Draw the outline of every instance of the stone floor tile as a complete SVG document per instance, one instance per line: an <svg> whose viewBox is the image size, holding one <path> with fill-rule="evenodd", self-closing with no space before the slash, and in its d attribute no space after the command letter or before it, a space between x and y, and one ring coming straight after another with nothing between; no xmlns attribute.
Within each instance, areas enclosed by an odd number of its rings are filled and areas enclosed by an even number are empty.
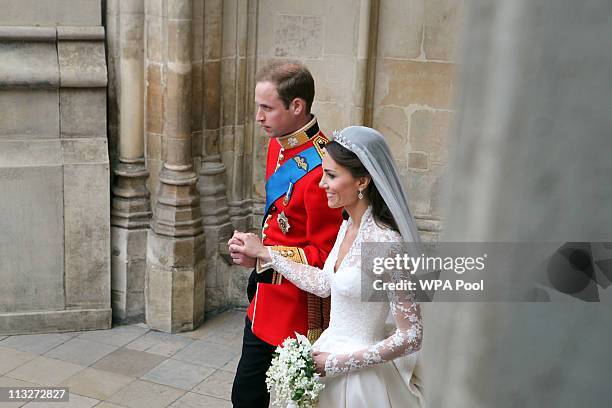
<svg viewBox="0 0 612 408"><path fill-rule="evenodd" d="M91 368L87 368L66 380L60 385L69 387L70 391L81 395L100 400L105 400L132 382L137 379L121 375Z"/></svg>
<svg viewBox="0 0 612 408"><path fill-rule="evenodd" d="M218 344L198 340L183 349L172 357L177 360L196 364L215 368L219 368L225 365L240 353L240 349L228 347Z"/></svg>
<svg viewBox="0 0 612 408"><path fill-rule="evenodd" d="M24 352L10 348L0 347L0 375L4 374L12 370L37 357L37 355L32 353Z"/></svg>
<svg viewBox="0 0 612 408"><path fill-rule="evenodd" d="M225 328L220 328L201 337L199 340L223 345L230 347L237 348L241 349L242 345L243 335L243 327L240 328L239 332L236 331L235 328L227 328L223 327Z"/></svg>
<svg viewBox="0 0 612 408"><path fill-rule="evenodd" d="M22 335L10 336L0 342L0 347L6 347L37 354L43 354L46 352L71 339L71 337L63 334L53 333L48 334L44 334Z"/></svg>
<svg viewBox="0 0 612 408"><path fill-rule="evenodd" d="M200 328L190 332L179 333L178 335L188 337L194 339L199 339L210 334L226 332L238 332L242 339L242 332L244 328L244 323L246 314L246 310L237 309L235 310L231 310L206 320Z"/></svg>
<svg viewBox="0 0 612 408"><path fill-rule="evenodd" d="M47 386L55 386L72 376L78 372L84 369L84 367L70 363L41 356L39 356L34 359L6 374L6 376L17 379Z"/></svg>
<svg viewBox="0 0 612 408"><path fill-rule="evenodd" d="M97 342L120 347L129 343L148 332L148 329L131 325L133 326L118 326L108 330L98 330L85 332L77 337L81 339L95 341Z"/></svg>
<svg viewBox="0 0 612 408"><path fill-rule="evenodd" d="M162 408L166 407L175 401L183 395L185 391L163 385L153 383L146 381L136 380L112 396L107 402L115 403L130 408Z"/></svg>
<svg viewBox="0 0 612 408"><path fill-rule="evenodd" d="M91 367L131 377L141 377L147 373L162 362L164 358L160 356L144 352L124 348L120 348L100 360Z"/></svg>
<svg viewBox="0 0 612 408"><path fill-rule="evenodd" d="M222 370L234 373L236 373L238 364L240 359L240 355L237 355L234 359L230 360L227 364L221 367Z"/></svg>
<svg viewBox="0 0 612 408"><path fill-rule="evenodd" d="M188 391L201 382L215 371L216 369L187 363L171 359L167 359L144 376L141 379L161 384L170 386Z"/></svg>
<svg viewBox="0 0 612 408"><path fill-rule="evenodd" d="M170 357L183 348L193 342L192 339L171 334L153 331L151 331L127 344L125 348L148 352L149 353L159 355L166 357Z"/></svg>
<svg viewBox="0 0 612 408"><path fill-rule="evenodd" d="M126 408L126 407L112 403L105 401L103 402L102 402L94 408Z"/></svg>
<svg viewBox="0 0 612 408"><path fill-rule="evenodd" d="M200 408L204 407L209 408L232 408L231 402L226 400L216 398L191 392L186 394L170 406L172 408Z"/></svg>
<svg viewBox="0 0 612 408"><path fill-rule="evenodd" d="M55 402L51 403L47 402L30 402L23 406L25 408L90 408L96 406L100 401L98 400L71 393L69 393L69 402Z"/></svg>
<svg viewBox="0 0 612 408"><path fill-rule="evenodd" d="M203 381L191 390L194 392L207 395L218 398L230 400L233 381L234 379L234 373L221 370L217 370L210 376Z"/></svg>
<svg viewBox="0 0 612 408"><path fill-rule="evenodd" d="M89 366L117 349L118 347L86 340L79 338L73 338L66 342L44 354L45 357L53 358L65 361L84 366Z"/></svg>

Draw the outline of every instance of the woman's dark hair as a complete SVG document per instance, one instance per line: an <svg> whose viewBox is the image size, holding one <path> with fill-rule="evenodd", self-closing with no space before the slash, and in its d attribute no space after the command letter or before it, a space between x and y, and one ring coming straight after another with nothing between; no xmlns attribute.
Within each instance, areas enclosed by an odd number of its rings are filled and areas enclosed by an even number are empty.
<svg viewBox="0 0 612 408"><path fill-rule="evenodd" d="M355 178L370 176L370 174L359 159L356 154L347 149L335 141L331 141L325 146L325 150L337 164L349 170L352 176ZM397 224L386 203L380 194L373 180L371 181L363 192L372 206L372 214L376 223L380 226L387 227L399 232Z"/></svg>

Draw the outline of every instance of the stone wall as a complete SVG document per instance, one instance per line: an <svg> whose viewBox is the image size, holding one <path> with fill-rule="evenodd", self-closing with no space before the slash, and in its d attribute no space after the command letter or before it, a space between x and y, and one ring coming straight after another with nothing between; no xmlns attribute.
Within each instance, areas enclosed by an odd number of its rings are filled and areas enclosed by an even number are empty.
<svg viewBox="0 0 612 408"><path fill-rule="evenodd" d="M313 108L326 134L352 124L366 124L380 129L389 138L408 188L413 209L425 240L436 239L441 228L439 205L439 179L446 162L446 133L451 122L454 67L453 55L461 5L451 1L378 1L358 0L299 2L268 0L128 0L124 1L108 0L106 14L109 31L111 152L117 150L118 161L132 165L138 154L121 154L120 150L142 136L145 166L128 178L123 168L115 172L114 207L124 219L146 213L140 204L137 212L124 187L126 182L143 199L146 193L135 181L148 171L145 177L155 224L159 195L166 183L160 176L170 156L191 161L197 180L205 245L200 249L205 255L205 311L211 313L236 305L246 305L245 287L249 271L230 265L225 243L233 229L258 231L264 200L264 175L267 140L254 121L254 76L258 68L274 57L303 60L312 71L318 86ZM138 234L117 224L115 216L114 243L113 290L120 312L114 315L120 320L129 320L129 316L144 316L148 277L141 275L144 253L127 249L130 241L120 236ZM144 90L131 86L138 74L139 65L144 76ZM122 123L143 116L144 130ZM139 94L143 94L142 114L135 111ZM169 146L180 139L182 144L173 154ZM176 82L171 71L179 68L181 80ZM196 222L198 215L192 213L190 222Z"/></svg>
<svg viewBox="0 0 612 408"><path fill-rule="evenodd" d="M0 334L10 334L108 328L111 322L110 295L109 162L106 129L106 68L100 3L96 1L73 2L58 0L44 2L8 0L3 2L0 18L0 192L0 231Z"/></svg>

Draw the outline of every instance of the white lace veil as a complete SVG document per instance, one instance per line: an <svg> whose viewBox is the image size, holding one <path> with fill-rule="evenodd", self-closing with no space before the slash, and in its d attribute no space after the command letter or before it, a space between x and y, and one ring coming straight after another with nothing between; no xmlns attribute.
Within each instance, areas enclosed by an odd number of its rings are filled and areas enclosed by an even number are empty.
<svg viewBox="0 0 612 408"><path fill-rule="evenodd" d="M403 240L407 245L409 251L417 248L410 243L418 244L420 239L415 221L408 207L407 197L390 150L383 136L376 130L362 126L351 126L333 134L335 141L355 154L367 170L380 194L391 212L395 220ZM420 401L421 405L425 405L422 391L422 383L416 371L417 366L418 352L413 354L392 360L410 390ZM387 329L395 328L394 321L390 313L387 319Z"/></svg>
<svg viewBox="0 0 612 408"><path fill-rule="evenodd" d="M362 126L350 126L338 132L334 132L334 141L356 154L371 176L374 183L393 216L397 224L400 233L404 241L418 243L420 240L416 225L408 207L407 196L403 187L390 150L383 136L376 130Z"/></svg>

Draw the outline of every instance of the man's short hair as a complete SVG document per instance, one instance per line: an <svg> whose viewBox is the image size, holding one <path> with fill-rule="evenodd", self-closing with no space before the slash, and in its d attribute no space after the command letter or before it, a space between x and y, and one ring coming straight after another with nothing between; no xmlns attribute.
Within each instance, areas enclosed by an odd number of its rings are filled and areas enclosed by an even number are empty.
<svg viewBox="0 0 612 408"><path fill-rule="evenodd" d="M310 72L305 65L298 61L288 60L272 60L259 70L256 76L256 83L263 82L270 82L274 84L281 99L286 109L288 109L291 102L296 98L301 98L305 100L307 113L310 113L311 107L314 99L315 91L314 80Z"/></svg>

